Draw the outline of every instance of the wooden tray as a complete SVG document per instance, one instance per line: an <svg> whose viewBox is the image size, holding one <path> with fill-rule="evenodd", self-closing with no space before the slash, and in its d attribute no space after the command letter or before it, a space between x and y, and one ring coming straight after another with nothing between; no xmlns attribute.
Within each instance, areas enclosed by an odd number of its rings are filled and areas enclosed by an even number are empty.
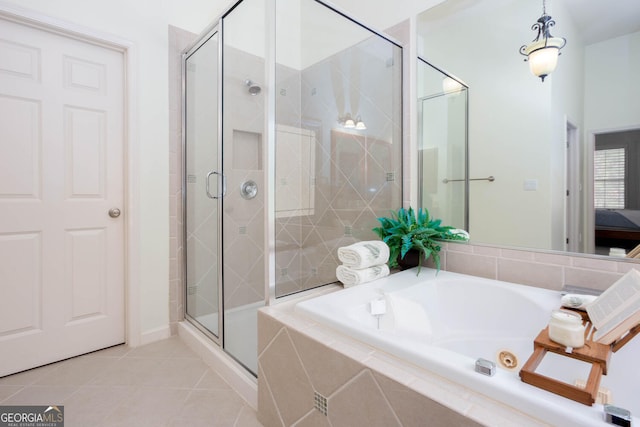
<svg viewBox="0 0 640 427"><path fill-rule="evenodd" d="M587 405L592 405L596 399L602 374L606 374L611 352L610 346L592 342L586 342L584 347L574 350L570 353L565 353L565 347L550 340L547 327L539 333L538 337L534 341L534 352L520 371L520 377L522 381ZM535 372L541 362L548 351L593 364L585 388L578 387Z"/></svg>
<svg viewBox="0 0 640 427"><path fill-rule="evenodd" d="M606 375L611 354L618 350L640 332L640 324L634 327L611 345L600 344L592 340L592 334L594 330L585 313L581 314L585 323L585 346L578 349L573 349L571 353L566 353L566 347L552 341L549 337L548 326L540 332L534 341L534 351L521 370L519 374L522 381L578 402L591 406L596 400L602 375ZM552 352L564 356L590 363L592 367L585 387L581 388L535 372L547 352Z"/></svg>

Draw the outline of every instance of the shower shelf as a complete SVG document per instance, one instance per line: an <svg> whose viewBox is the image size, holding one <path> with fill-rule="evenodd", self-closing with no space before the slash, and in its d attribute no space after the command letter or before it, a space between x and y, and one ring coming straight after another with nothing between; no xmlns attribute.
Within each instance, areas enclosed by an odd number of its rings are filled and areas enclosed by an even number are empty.
<svg viewBox="0 0 640 427"><path fill-rule="evenodd" d="M610 358L612 352L616 352L640 332L640 324L636 325L620 338L608 346L594 341L589 337L594 329L585 312L576 311L581 314L586 327L585 334L585 346L577 349L573 349L571 353L566 353L566 347L554 342L549 338L548 327L542 330L534 341L534 351L521 370L519 375L522 381L586 405L591 406L596 400L602 375L606 375ZM590 363L592 367L585 387L581 388L535 372L545 355L549 351L560 355Z"/></svg>

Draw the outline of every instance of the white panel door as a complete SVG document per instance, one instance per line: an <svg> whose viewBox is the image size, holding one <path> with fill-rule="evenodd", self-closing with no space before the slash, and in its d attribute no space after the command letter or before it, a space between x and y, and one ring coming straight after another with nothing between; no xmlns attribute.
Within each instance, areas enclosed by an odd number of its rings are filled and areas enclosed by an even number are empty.
<svg viewBox="0 0 640 427"><path fill-rule="evenodd" d="M121 52L0 18L0 377L16 372L124 342L124 215L113 218L108 214L111 208L123 210L124 58Z"/></svg>

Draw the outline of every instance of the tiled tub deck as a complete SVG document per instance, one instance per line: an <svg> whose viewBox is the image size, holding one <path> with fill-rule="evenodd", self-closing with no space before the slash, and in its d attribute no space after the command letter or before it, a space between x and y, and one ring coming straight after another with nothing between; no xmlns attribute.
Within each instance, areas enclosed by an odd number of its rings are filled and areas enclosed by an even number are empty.
<svg viewBox="0 0 640 427"><path fill-rule="evenodd" d="M409 363L350 338L294 312L294 305L304 299L341 289L337 284L296 299L260 310L258 320L259 339L258 418L266 426L394 426L464 426L495 425L520 427L546 425L518 411Z"/></svg>

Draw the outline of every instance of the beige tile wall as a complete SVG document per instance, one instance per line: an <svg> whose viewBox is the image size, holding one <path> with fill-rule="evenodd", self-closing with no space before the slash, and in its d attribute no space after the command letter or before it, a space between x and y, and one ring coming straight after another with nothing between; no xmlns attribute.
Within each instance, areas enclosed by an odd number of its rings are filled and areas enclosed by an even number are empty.
<svg viewBox="0 0 640 427"><path fill-rule="evenodd" d="M565 285L578 286L600 290L604 290L632 268L640 270L640 264L636 261L621 260L613 258L597 258L572 254L536 252L468 244L447 243L441 253L442 266L444 270L550 289L559 290Z"/></svg>
<svg viewBox="0 0 640 427"><path fill-rule="evenodd" d="M224 43L222 116L223 122L222 150L223 169L226 180L227 192L223 199L222 215L223 233L222 239L224 286L224 309L227 310L263 301L265 292L265 262L264 251L265 215L265 170L266 138L263 133L266 96L266 89L263 79L265 63L263 58L248 53L233 47L233 38L227 37ZM243 198L240 191L241 185L249 180L254 181L258 188L257 196L249 201ZM262 87L261 93L255 96L249 94L245 80L250 80Z"/></svg>

